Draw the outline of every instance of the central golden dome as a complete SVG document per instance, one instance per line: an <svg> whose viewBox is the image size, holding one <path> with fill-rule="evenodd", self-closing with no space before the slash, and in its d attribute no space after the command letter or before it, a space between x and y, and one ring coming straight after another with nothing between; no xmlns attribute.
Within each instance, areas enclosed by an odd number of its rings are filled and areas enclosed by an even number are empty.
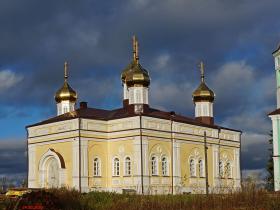
<svg viewBox="0 0 280 210"><path fill-rule="evenodd" d="M213 102L215 97L215 95L213 91L203 82L202 81L198 88L194 91L192 97L193 95L193 100L194 102L203 101L208 101Z"/></svg>
<svg viewBox="0 0 280 210"><path fill-rule="evenodd" d="M200 63L201 73L201 82L198 88L194 91L192 95L193 97L193 101L196 102L202 101L213 102L215 98L215 93L205 84L204 77L204 66L202 62Z"/></svg>
<svg viewBox="0 0 280 210"><path fill-rule="evenodd" d="M150 79L148 71L141 66L139 62L138 47L138 41L134 35L133 37L133 60L123 71L121 75L121 79L123 83L130 87L136 85L136 86L139 85L143 86L148 87L150 83Z"/></svg>
<svg viewBox="0 0 280 210"><path fill-rule="evenodd" d="M56 92L55 97L56 102L59 103L62 101L64 101L68 100L72 102L76 102L77 100L77 94L70 86L67 81L68 76L67 72L68 70L68 66L67 62L65 62L64 67L65 74L64 76L65 80L63 86Z"/></svg>

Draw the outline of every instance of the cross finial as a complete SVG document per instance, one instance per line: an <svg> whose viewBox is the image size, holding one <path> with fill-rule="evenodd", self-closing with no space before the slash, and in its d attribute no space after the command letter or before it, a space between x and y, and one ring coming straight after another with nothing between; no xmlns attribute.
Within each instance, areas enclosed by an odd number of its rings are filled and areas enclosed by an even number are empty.
<svg viewBox="0 0 280 210"><path fill-rule="evenodd" d="M138 41L135 35L133 35L133 59L137 64L139 61L139 46Z"/></svg>
<svg viewBox="0 0 280 210"><path fill-rule="evenodd" d="M65 82L67 80L68 76L68 63L69 62L65 61L64 66L64 74Z"/></svg>
<svg viewBox="0 0 280 210"><path fill-rule="evenodd" d="M204 64L202 60L199 65L201 74L201 82L204 82L204 76L205 78L204 73Z"/></svg>

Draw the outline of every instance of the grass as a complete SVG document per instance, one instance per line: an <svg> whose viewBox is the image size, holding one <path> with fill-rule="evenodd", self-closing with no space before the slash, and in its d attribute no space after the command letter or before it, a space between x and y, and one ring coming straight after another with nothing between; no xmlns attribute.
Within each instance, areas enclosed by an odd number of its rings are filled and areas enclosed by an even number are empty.
<svg viewBox="0 0 280 210"><path fill-rule="evenodd" d="M209 196L203 195L128 195L105 192L91 192L87 194L82 194L74 190L61 189L45 190L30 193L26 195L19 200L4 199L0 204L0 209L16 209L20 209L24 206L39 204L49 210L53 209L94 210L157 210L181 210L185 209L206 210L235 210L240 209L269 210L280 209L280 194L276 193L271 193L264 190L257 190L254 185L244 187L242 191L225 194L210 194Z"/></svg>

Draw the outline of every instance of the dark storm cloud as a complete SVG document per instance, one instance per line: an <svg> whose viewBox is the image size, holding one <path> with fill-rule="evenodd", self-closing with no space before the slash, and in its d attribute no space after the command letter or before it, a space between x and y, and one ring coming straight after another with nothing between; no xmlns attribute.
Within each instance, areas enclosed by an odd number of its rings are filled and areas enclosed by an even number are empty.
<svg viewBox="0 0 280 210"><path fill-rule="evenodd" d="M128 63L131 58L131 37L134 33L138 35L140 43L140 63L149 70L152 80L150 102L154 106L192 116L194 111L190 95L199 83L199 73L196 65L202 58L206 62L206 82L216 92L215 112L216 122L249 132L264 133L269 127L270 123L265 114L274 107L275 101L272 52L280 38L279 6L279 0L256 1L250 0L221 0L211 1L195 0L191 1L175 0L162 1L158 0L84 1L23 1L19 0L11 1L0 1L0 71L10 72L8 86L0 88L0 107L11 107L15 110L21 110L21 116L30 116L30 113L24 113L25 107L34 107L49 117L50 109L55 113L54 93L62 85L64 60L70 61L70 85L78 91L79 99L89 101L92 106L112 108L121 105L121 93L120 72ZM250 165L256 168L263 167L263 161L248 162L248 159L244 159L246 167ZM258 151L266 143L251 144ZM253 143L254 139L245 137L244 141Z"/></svg>
<svg viewBox="0 0 280 210"><path fill-rule="evenodd" d="M8 176L16 174L21 174L26 173L27 160L26 157L26 145L24 140L10 140L8 141L0 141L0 176Z"/></svg>

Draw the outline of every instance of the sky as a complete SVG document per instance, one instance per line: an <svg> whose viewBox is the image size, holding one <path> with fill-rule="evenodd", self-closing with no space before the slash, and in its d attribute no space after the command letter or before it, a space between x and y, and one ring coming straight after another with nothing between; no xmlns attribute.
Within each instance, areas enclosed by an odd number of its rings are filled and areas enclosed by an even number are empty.
<svg viewBox="0 0 280 210"><path fill-rule="evenodd" d="M274 62L272 54L280 42L279 0L254 1L250 0L213 0L209 1L199 0L133 0L105 1L85 0L81 1L67 0L56 1L52 0L44 1L0 0L0 176L24 176L26 172L26 133L25 126L57 115L54 93L63 85L63 61L69 61L69 83L78 93L78 101L87 101L90 107L112 109L120 107L122 103L122 89L120 77L121 72L132 59L131 37L134 33L139 39L140 62L150 73L151 80L149 101L152 107L194 117L194 108L191 94L199 84L199 75L198 64L202 59L205 63L206 83L215 93L214 115L216 124L242 130L242 168L243 172L258 171L263 172L269 155L268 144L271 122L267 115L276 108L276 88L274 72Z"/></svg>

